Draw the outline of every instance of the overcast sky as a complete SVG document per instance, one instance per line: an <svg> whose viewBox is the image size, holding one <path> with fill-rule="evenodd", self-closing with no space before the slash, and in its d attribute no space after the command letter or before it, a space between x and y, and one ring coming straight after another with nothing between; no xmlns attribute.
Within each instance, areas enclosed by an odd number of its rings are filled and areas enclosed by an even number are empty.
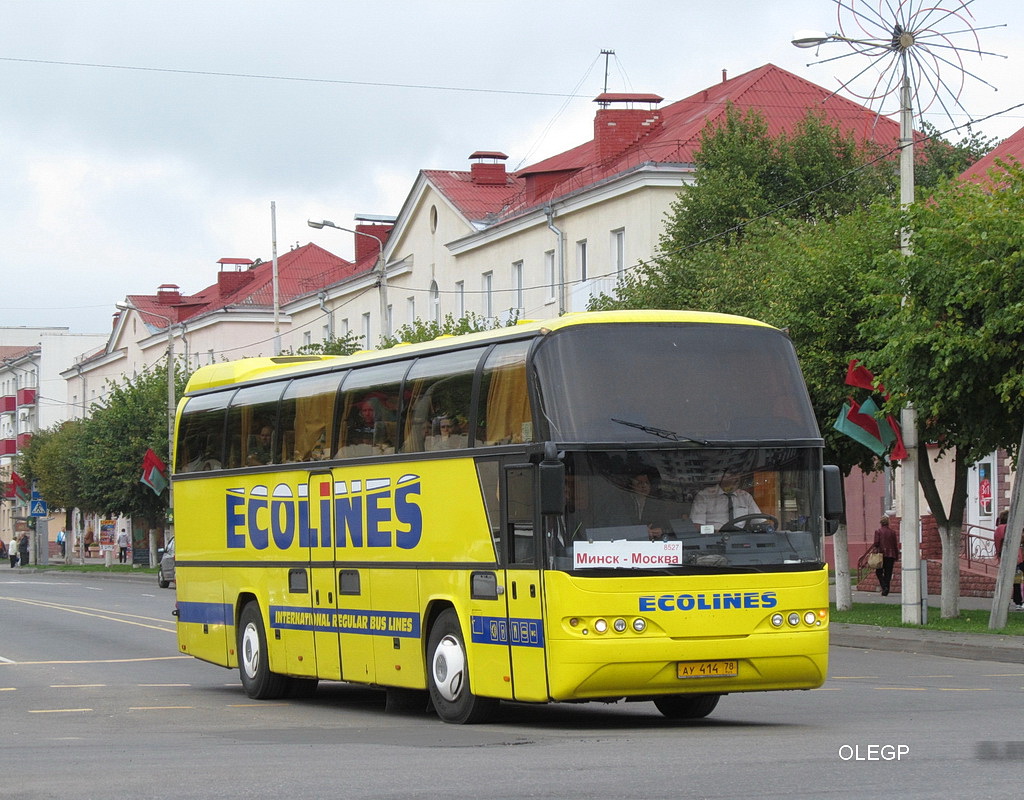
<svg viewBox="0 0 1024 800"><path fill-rule="evenodd" d="M106 332L116 302L172 282L191 294L214 282L220 257L271 258L271 201L276 201L278 253L311 240L344 257L352 257L352 235L306 227L306 218L329 219L349 228L356 213L397 214L420 169L466 169L475 149L507 152L511 170L591 139L595 96L604 89L605 63L600 50L611 49L608 90L658 93L670 103L717 82L771 62L830 89L857 74L869 60L861 55L822 64L811 63L846 51L841 43L828 45L818 54L790 46L797 29L838 30L834 0L633 0L398 1L354 2L319 0L0 0L0 326L69 326L73 332ZM978 33L981 48L1009 58L964 54L964 66L999 90L967 77L960 98L972 118L979 119L1023 103L1022 73L1024 5L1018 0L975 0L968 4L973 26L1007 25ZM1001 139L1024 125L1024 106L978 123L975 130ZM958 87L960 71L942 64L943 81ZM943 131L953 126L941 113L925 117ZM866 13L879 1L843 0ZM960 0L936 0L928 5L956 8ZM972 39L960 34L952 42L969 47Z"/></svg>

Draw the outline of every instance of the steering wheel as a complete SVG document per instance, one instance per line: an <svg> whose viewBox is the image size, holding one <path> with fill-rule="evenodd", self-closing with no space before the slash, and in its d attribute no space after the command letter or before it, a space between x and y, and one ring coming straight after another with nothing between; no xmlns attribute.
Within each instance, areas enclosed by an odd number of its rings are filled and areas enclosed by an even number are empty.
<svg viewBox="0 0 1024 800"><path fill-rule="evenodd" d="M779 525L779 521L775 516L764 513L742 515L731 519L724 523L719 530L723 532L737 531L760 532L765 532L766 528L762 525L739 526L738 523L754 520L761 520L771 524L771 528L778 529ZM761 527L760 531L756 530Z"/></svg>

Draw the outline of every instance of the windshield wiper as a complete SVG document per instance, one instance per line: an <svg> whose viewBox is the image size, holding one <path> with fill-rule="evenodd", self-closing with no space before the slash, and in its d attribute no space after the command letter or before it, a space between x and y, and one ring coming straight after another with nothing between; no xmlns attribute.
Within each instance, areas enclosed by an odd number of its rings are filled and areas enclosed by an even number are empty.
<svg viewBox="0 0 1024 800"><path fill-rule="evenodd" d="M686 441L704 446L708 446L712 443L706 440L694 438L668 430L630 421L614 418L610 418L613 422L637 429L672 441Z"/></svg>

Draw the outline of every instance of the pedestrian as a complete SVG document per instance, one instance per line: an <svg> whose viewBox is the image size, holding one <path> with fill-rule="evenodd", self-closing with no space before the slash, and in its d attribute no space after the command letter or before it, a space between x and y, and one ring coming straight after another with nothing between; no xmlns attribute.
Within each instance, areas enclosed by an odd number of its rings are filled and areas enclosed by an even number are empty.
<svg viewBox="0 0 1024 800"><path fill-rule="evenodd" d="M118 534L117 538L118 554L118 561L123 564L126 563L129 543L129 537L126 529L122 529Z"/></svg>
<svg viewBox="0 0 1024 800"><path fill-rule="evenodd" d="M899 556L899 545L897 535L889 526L890 518L886 515L882 515L880 522L880 526L874 533L874 538L872 546L872 551L881 553L883 558L881 567L877 568L875 572L881 589L881 596L886 596L890 593L892 575L895 563Z"/></svg>
<svg viewBox="0 0 1024 800"><path fill-rule="evenodd" d="M7 554L10 560L10 565L12 569L17 566L19 557L18 554L18 541L17 534L12 534L12 537L7 548Z"/></svg>
<svg viewBox="0 0 1024 800"><path fill-rule="evenodd" d="M1021 556L1021 551L1018 549L1016 569L1012 589L1012 610L1024 610L1024 599L1022 599L1021 574L1024 569L1024 560ZM998 517L994 535L994 541L997 558L1001 562L1005 539L1008 516L1008 510L1003 510Z"/></svg>
<svg viewBox="0 0 1024 800"><path fill-rule="evenodd" d="M22 568L28 565L30 560L29 555L29 536L27 532L23 532L18 543L19 563Z"/></svg>
<svg viewBox="0 0 1024 800"><path fill-rule="evenodd" d="M62 558L66 558L66 531L64 527L62 527L57 536L56 540L59 546Z"/></svg>

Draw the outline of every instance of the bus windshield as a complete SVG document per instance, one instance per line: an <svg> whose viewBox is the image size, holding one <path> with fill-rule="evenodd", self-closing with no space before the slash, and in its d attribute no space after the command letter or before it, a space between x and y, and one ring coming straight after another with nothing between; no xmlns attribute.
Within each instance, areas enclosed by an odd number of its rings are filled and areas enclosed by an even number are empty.
<svg viewBox="0 0 1024 800"><path fill-rule="evenodd" d="M818 453L814 448L759 448L587 451L567 456L566 507L564 517L549 525L549 564L552 568L577 570L618 569L634 572L658 567L687 571L770 571L820 568L822 542Z"/></svg>
<svg viewBox="0 0 1024 800"><path fill-rule="evenodd" d="M571 328L551 333L537 346L534 361L549 438L561 442L655 442L666 440L707 444L728 442L782 440L819 440L818 431L792 345L786 336L776 329L756 325L691 323L687 324L624 324Z"/></svg>

